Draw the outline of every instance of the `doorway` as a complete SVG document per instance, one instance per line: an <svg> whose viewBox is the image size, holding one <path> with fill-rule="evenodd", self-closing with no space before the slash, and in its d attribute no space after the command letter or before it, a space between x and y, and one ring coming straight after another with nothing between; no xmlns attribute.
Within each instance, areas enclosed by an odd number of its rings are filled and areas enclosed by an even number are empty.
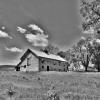
<svg viewBox="0 0 100 100"><path fill-rule="evenodd" d="M16 71L20 71L20 67L16 67Z"/></svg>
<svg viewBox="0 0 100 100"><path fill-rule="evenodd" d="M49 71L49 66L47 66L47 71Z"/></svg>

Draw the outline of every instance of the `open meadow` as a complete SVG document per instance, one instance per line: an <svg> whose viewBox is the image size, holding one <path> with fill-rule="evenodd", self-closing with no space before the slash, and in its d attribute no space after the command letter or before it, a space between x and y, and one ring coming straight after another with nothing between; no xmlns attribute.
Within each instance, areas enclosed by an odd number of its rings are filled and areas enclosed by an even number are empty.
<svg viewBox="0 0 100 100"><path fill-rule="evenodd" d="M55 98L55 100L100 100L100 73L96 72L97 73L91 72L87 73L83 72L34 72L36 73L32 72L24 72L6 71L0 71L0 100L53 100L53 98ZM12 94L9 93L9 91L12 91ZM54 95L55 97L53 97Z"/></svg>

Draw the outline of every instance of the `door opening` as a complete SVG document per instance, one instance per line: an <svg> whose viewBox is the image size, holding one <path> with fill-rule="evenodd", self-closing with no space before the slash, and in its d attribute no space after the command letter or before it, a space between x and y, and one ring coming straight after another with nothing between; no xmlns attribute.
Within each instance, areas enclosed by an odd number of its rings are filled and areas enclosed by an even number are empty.
<svg viewBox="0 0 100 100"><path fill-rule="evenodd" d="M47 71L49 71L49 66L47 66Z"/></svg>
<svg viewBox="0 0 100 100"><path fill-rule="evenodd" d="M17 66L16 71L20 71L20 67L18 67Z"/></svg>

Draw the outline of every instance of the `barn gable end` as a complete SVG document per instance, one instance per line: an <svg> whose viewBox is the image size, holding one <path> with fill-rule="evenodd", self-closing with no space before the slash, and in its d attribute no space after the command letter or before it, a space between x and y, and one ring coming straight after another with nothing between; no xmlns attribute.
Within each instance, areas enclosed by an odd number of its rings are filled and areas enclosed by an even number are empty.
<svg viewBox="0 0 100 100"><path fill-rule="evenodd" d="M26 51L26 52L21 58L21 62L16 66L19 67L20 67L20 71L39 71L39 61L38 57L33 54L32 52Z"/></svg>

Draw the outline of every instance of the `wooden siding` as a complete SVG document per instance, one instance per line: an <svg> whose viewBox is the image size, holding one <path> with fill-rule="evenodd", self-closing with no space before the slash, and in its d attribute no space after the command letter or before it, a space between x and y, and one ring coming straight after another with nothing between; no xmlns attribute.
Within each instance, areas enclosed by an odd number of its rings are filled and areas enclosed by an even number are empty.
<svg viewBox="0 0 100 100"><path fill-rule="evenodd" d="M39 59L31 53L30 52L21 64L20 67L21 65L20 71L39 71ZM26 66L26 67L25 68L25 66Z"/></svg>
<svg viewBox="0 0 100 100"><path fill-rule="evenodd" d="M17 66L16 68L20 68L18 70L20 69L20 71L67 71L68 69L68 63L66 61L62 61L54 59L43 57L38 56L34 53L29 50L28 49L22 57L21 56L21 61Z"/></svg>

